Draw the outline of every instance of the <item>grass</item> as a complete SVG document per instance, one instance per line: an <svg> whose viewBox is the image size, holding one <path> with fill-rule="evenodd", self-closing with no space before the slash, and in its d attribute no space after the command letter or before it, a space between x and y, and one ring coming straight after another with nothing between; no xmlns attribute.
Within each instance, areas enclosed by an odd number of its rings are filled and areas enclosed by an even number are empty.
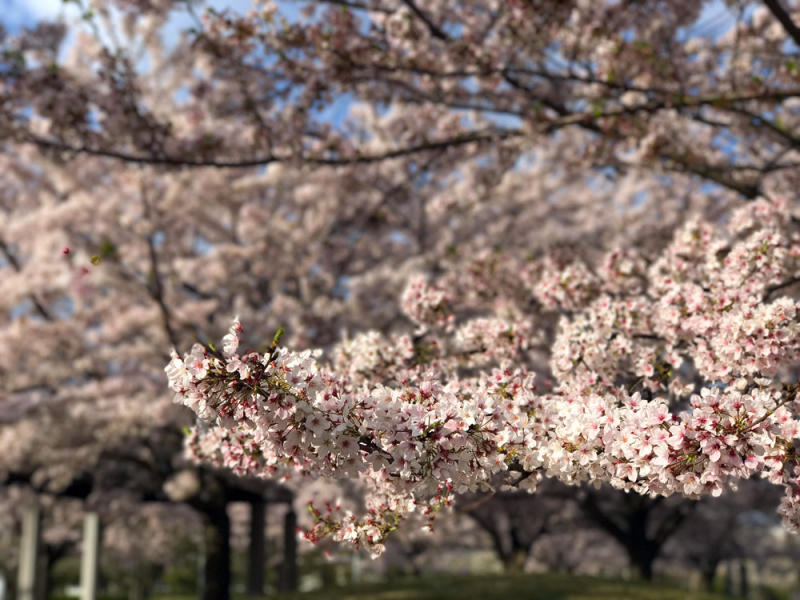
<svg viewBox="0 0 800 600"><path fill-rule="evenodd" d="M380 584L367 584L300 593L274 595L269 597L276 600L489 600L523 599L538 600L722 600L720 595L691 592L667 585L651 584L594 578L590 577L545 574L541 575L491 576L455 576L451 575L402 580ZM162 597L158 600L185 600L174 597Z"/></svg>

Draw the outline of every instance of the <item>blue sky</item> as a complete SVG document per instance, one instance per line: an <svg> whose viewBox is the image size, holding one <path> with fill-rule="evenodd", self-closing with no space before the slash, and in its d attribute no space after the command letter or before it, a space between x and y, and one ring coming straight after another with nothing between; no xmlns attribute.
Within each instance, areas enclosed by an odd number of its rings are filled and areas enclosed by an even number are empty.
<svg viewBox="0 0 800 600"><path fill-rule="evenodd" d="M0 0L0 18L5 26L13 31L24 25L31 25L41 20L53 19L68 10L72 14L76 14L75 6L65 6L62 0Z"/></svg>
<svg viewBox="0 0 800 600"><path fill-rule="evenodd" d="M29 26L43 20L51 20L63 16L68 18L77 16L79 12L74 4L66 3L62 0L0 0L0 20L8 28L13 31L22 26ZM243 12L252 7L252 0L210 0L204 4L219 9L229 7L238 12ZM175 34L183 27L188 27L192 24L187 16L177 16L175 26ZM90 1L84 0L84 4L89 5ZM201 7L198 12L203 12Z"/></svg>

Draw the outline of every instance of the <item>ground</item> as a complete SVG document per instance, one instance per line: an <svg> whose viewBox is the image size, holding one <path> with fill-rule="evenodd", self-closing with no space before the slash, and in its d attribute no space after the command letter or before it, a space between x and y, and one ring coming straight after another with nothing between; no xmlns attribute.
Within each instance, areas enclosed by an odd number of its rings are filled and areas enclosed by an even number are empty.
<svg viewBox="0 0 800 600"><path fill-rule="evenodd" d="M344 587L305 593L274 595L269 597L274 600L484 600L526 599L537 600L722 600L721 595L688 592L674 585L618 581L587 577L548 574L542 575L498 576L456 576L452 575L395 581L387 583ZM192 600L191 597L180 597L170 596L156 599L161 600Z"/></svg>

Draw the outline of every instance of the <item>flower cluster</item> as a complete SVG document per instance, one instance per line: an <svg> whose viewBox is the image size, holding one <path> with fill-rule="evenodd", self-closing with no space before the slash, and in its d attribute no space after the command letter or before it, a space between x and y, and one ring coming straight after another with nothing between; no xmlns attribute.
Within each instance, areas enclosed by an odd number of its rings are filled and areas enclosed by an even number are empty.
<svg viewBox="0 0 800 600"><path fill-rule="evenodd" d="M517 319L513 322L498 318L478 318L466 322L455 331L455 342L462 351L472 355L472 362L493 362L503 364L519 359L520 355L527 349L534 336L530 322L522 319Z"/></svg>
<svg viewBox="0 0 800 600"><path fill-rule="evenodd" d="M195 410L203 419L217 421L220 427L192 435L189 446L197 457L233 468L235 472L271 476L293 469L305 473L339 478L356 477L368 479L378 494L393 496L408 494L423 498L439 495L442 489L469 490L488 483L494 474L508 470L513 460L530 462L529 449L534 447L534 421L529 415L531 376L519 371L496 371L475 382L452 382L446 388L429 378L393 389L380 385L360 390L350 387L346 379L320 369L311 352L294 353L282 348L263 355L256 352L236 353L241 328L237 320L226 339L222 355L198 344L182 359L175 354L166 370L177 400ZM403 503L400 508L392 502L382 504L381 514L411 509L416 503ZM377 546L384 538L372 533L366 536ZM526 477L526 485L532 486L537 477Z"/></svg>
<svg viewBox="0 0 800 600"><path fill-rule="evenodd" d="M548 420L554 424L545 437L547 442L540 451L547 474L567 480L603 479L620 488L653 494L681 493L692 498L705 494L720 495L728 478L747 478L760 470L776 483L781 483L787 450L800 430L786 405L794 406L795 388L783 394L770 389L725 389L705 388L691 398L691 410L673 414L664 400L645 401L639 393L601 396L592 395L584 399L573 397L550 397L543 404L551 409Z"/></svg>
<svg viewBox="0 0 800 600"><path fill-rule="evenodd" d="M410 281L403 294L401 305L403 311L410 320L418 325L418 331L424 331L431 327L442 327L449 326L452 322L452 315L447 309L448 296L444 290L431 285L421 276L417 276Z"/></svg>
<svg viewBox="0 0 800 600"><path fill-rule="evenodd" d="M719 495L728 481L759 474L788 489L781 511L790 528L799 528L800 498L794 440L800 437L796 383L781 383L778 375L790 375L799 350L797 304L786 296L768 300L797 269L798 241L785 233L785 208L759 201L735 215L727 229L691 220L657 259L646 259L632 250L618 250L605 257L597 274L576 262L559 272L547 257L538 283L525 274L540 304L561 312L550 355L556 385L550 393L539 394L532 372L524 366L530 344L542 335L522 313L517 298L503 296L503 289L478 295L489 300L495 313L476 318L470 309L459 324L454 278L439 286L414 278L402 297L404 311L419 328L414 338L366 333L338 344L332 368L317 363L318 354L273 347L268 353L239 352L240 323L235 321L219 352L197 344L183 359L175 355L166 370L177 400L218 426L192 435L189 446L194 456L250 474L270 477L294 471L313 476L359 478L369 488L369 513L361 519L333 507L312 510L317 525L305 535L313 541L327 535L381 551L384 538L409 513L423 506L428 514L450 504L453 494L492 486L501 474L504 484L533 489L542 474L568 482L605 481L618 488L648 494Z"/></svg>

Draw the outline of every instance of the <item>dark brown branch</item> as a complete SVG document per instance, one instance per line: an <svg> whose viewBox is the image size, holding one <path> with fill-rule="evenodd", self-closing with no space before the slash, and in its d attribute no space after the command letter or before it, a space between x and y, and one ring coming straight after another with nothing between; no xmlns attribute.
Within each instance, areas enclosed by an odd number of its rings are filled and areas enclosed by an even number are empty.
<svg viewBox="0 0 800 600"><path fill-rule="evenodd" d="M579 505L586 515L596 522L603 529L611 535L622 544L627 546L629 535L618 525L612 520L610 516L601 509L597 500L591 491L587 490L584 495L579 501Z"/></svg>
<svg viewBox="0 0 800 600"><path fill-rule="evenodd" d="M5 243L4 241L0 240L0 249L13 269L18 273L21 272L21 266L16 258ZM29 297L37 311L45 320L52 320L52 317L48 311L43 306L34 293L30 293Z"/></svg>
<svg viewBox="0 0 800 600"><path fill-rule="evenodd" d="M158 304L162 319L162 323L169 339L176 352L180 353L177 337L171 323L171 314L164 298L164 292L160 276L158 272L158 257L152 235L148 235L147 238L148 249L151 266L151 280L148 286L148 290L151 296Z"/></svg>
<svg viewBox="0 0 800 600"><path fill-rule="evenodd" d="M798 283L800 283L800 278L796 277L787 280L778 284L773 285L766 288L763 298L763 301L766 302L774 293L789 287Z"/></svg>
<svg viewBox="0 0 800 600"><path fill-rule="evenodd" d="M347 0L324 0L325 3L352 9L357 10L362 10L372 12L378 12L386 14L393 14L392 10L387 9L363 3Z"/></svg>
<svg viewBox="0 0 800 600"><path fill-rule="evenodd" d="M697 501L687 501L682 503L669 513L659 525L654 535L653 539L658 546L662 546L680 527L697 505Z"/></svg>
<svg viewBox="0 0 800 600"><path fill-rule="evenodd" d="M764 117L741 108L736 107L732 107L731 110L757 122L751 124L756 127L761 126L765 127L789 143L792 147L796 147L800 146L800 139L794 136L786 130L779 126L775 123Z"/></svg>
<svg viewBox="0 0 800 600"><path fill-rule="evenodd" d="M645 164L635 164L618 161L606 161L592 165L598 169L611 167L623 171L629 169L657 170L658 166L668 171L692 174L708 180L737 193L750 201L762 194L760 185L738 182L729 177L725 177L721 169L688 161L681 160L671 155L663 155L659 158L664 159L665 163ZM732 165L724 168L725 170L736 171L752 171L758 173L767 173L778 169L800 167L800 163L764 169L757 167Z"/></svg>
<svg viewBox="0 0 800 600"><path fill-rule="evenodd" d="M762 195L761 185L754 183L749 183L739 182L729 177L725 177L721 170L705 165L691 161L687 161L673 157L666 157L676 165L668 168L671 170L681 172L689 172L727 188L737 192L749 200L753 200Z"/></svg>
<svg viewBox="0 0 800 600"><path fill-rule="evenodd" d="M468 513L476 510L482 506L495 497L497 491L491 491L493 492L488 492L477 499L465 505L456 504L455 508L457 512Z"/></svg>
<svg viewBox="0 0 800 600"><path fill-rule="evenodd" d="M288 157L282 158L271 155L241 161L191 160L174 157L139 155L117 150L94 148L83 146L74 146L55 140L49 140L31 135L25 142L34 144L42 148L51 149L76 154L83 154L115 159L131 163L184 167L239 168L243 168L267 165L273 162L285 162L293 160L303 163L315 165L342 166L374 163L427 151L442 150L472 143L488 142L522 136L523 132L515 130L495 130L495 131L467 133L453 138L432 142L428 142L375 155L361 155L349 158Z"/></svg>
<svg viewBox="0 0 800 600"><path fill-rule="evenodd" d="M764 91L687 96L677 96L669 100L652 101L636 106L616 106L603 110L578 112L553 120L546 124L547 132L571 125L578 125L591 122L599 119L641 113L653 113L670 108L678 110L706 106L724 106L739 102L754 101L778 101L800 96L800 90L784 91Z"/></svg>
<svg viewBox="0 0 800 600"><path fill-rule="evenodd" d="M449 41L450 37L441 29L433 23L430 19L416 4L413 0L403 0L403 3L422 21L423 21L430 32L435 38L445 41Z"/></svg>
<svg viewBox="0 0 800 600"><path fill-rule="evenodd" d="M780 3L779 0L764 0L764 3L781 24L786 32L790 35L796 44L800 47L800 30Z"/></svg>
<svg viewBox="0 0 800 600"><path fill-rule="evenodd" d="M521 67L509 66L501 69L487 68L466 69L446 71L437 70L414 65L394 65L390 66L378 64L356 62L351 55L333 49L332 51L337 57L346 62L354 68L391 73L409 73L417 75L424 75L438 79L463 79L488 77L499 75L504 77L511 76L519 76L534 77L550 81L580 83L596 85L610 89L625 91L634 91L643 93L647 95L669 95L674 94L676 90L654 87L642 87L623 82L617 82L592 76L582 76L575 73L556 73L543 69L533 69Z"/></svg>

